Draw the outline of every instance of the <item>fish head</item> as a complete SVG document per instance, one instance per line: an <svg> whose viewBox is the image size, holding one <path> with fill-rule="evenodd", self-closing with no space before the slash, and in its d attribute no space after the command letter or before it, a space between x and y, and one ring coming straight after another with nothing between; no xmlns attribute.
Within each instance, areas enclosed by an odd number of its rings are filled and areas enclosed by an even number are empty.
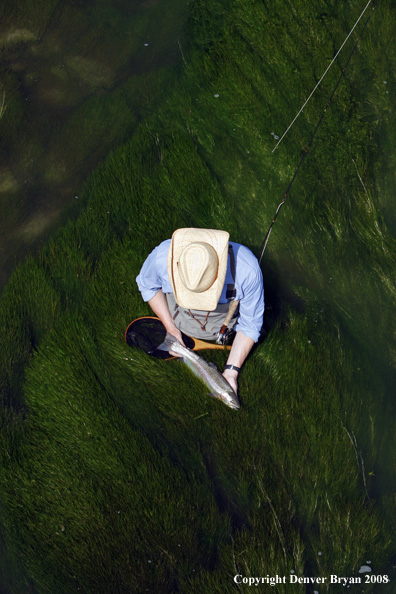
<svg viewBox="0 0 396 594"><path fill-rule="evenodd" d="M238 398L234 391L233 392L232 388L229 390L224 390L218 394L218 396L222 402L232 409L236 410L240 409L241 406Z"/></svg>

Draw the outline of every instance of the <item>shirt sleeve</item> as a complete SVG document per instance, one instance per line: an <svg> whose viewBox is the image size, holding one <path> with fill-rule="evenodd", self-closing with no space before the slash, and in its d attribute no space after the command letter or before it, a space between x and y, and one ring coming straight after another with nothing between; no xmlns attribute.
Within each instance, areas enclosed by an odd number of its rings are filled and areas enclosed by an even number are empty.
<svg viewBox="0 0 396 594"><path fill-rule="evenodd" d="M165 288L167 293L169 290L169 281L167 271L167 256L170 240L167 240L163 242L152 251L144 262L139 274L136 278L137 283L143 299L146 302L150 300L161 289Z"/></svg>
<svg viewBox="0 0 396 594"><path fill-rule="evenodd" d="M240 331L246 336L251 338L256 342L258 341L263 322L264 304L264 291L263 280L261 270L257 262L257 264L247 277L241 288L243 293L240 299L239 310L239 318L235 327L235 331Z"/></svg>

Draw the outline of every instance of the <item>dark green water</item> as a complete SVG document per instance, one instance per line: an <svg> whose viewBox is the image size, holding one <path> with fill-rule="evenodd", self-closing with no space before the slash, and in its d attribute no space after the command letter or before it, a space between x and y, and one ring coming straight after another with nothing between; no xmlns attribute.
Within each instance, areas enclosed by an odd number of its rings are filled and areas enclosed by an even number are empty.
<svg viewBox="0 0 396 594"><path fill-rule="evenodd" d="M129 137L140 120L151 112L162 97L181 58L181 48L183 43L184 3L179 0L131 0L105 1L86 2L71 1L53 2L36 8L6 2L0 9L2 16L0 27L0 103L3 107L0 125L0 292L17 262L27 253L37 248L67 217L78 210L78 193L89 172L102 161L111 149Z"/></svg>

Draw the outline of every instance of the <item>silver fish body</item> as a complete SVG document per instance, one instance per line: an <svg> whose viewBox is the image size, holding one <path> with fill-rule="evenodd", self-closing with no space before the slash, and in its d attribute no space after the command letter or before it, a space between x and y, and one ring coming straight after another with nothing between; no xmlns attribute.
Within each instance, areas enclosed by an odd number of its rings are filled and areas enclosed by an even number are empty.
<svg viewBox="0 0 396 594"><path fill-rule="evenodd" d="M209 363L194 352L181 344L174 336L167 334L164 342L157 348L163 350L169 351L181 356L183 360L198 377L205 383L213 397L220 400L232 409L240 409L240 403L238 398L231 386L217 368Z"/></svg>

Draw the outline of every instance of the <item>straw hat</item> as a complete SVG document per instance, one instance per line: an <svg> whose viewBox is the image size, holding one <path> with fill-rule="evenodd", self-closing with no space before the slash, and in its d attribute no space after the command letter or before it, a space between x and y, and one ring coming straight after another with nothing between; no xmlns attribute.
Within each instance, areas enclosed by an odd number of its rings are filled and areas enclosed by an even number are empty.
<svg viewBox="0 0 396 594"><path fill-rule="evenodd" d="M180 306L189 309L212 311L216 309L224 284L228 259L228 247L229 233L225 231L210 229L183 228L177 230L173 233L168 255L167 265L169 278L176 301Z"/></svg>

